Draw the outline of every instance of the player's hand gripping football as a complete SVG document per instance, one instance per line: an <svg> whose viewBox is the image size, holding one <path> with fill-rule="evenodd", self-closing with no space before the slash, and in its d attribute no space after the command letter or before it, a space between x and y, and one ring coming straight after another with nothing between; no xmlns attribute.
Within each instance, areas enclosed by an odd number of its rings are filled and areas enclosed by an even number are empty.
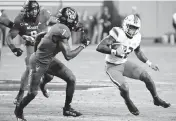
<svg viewBox="0 0 176 121"><path fill-rule="evenodd" d="M116 56L125 56L124 47L124 45L119 45L119 46L116 50Z"/></svg>
<svg viewBox="0 0 176 121"><path fill-rule="evenodd" d="M26 42L26 46L34 46L35 42L35 39L31 36L23 35L22 37Z"/></svg>
<svg viewBox="0 0 176 121"><path fill-rule="evenodd" d="M159 69L157 65L151 64L150 66L153 70L158 71L159 71Z"/></svg>
<svg viewBox="0 0 176 121"><path fill-rule="evenodd" d="M24 51L19 48L14 48L13 50L12 48L12 52L18 57L22 55L23 52Z"/></svg>
<svg viewBox="0 0 176 121"><path fill-rule="evenodd" d="M118 57L122 57L122 59L125 55L125 51L124 53L125 49L125 46L122 44L118 43L114 43L111 45L111 49L115 50L113 51L114 53L113 54Z"/></svg>

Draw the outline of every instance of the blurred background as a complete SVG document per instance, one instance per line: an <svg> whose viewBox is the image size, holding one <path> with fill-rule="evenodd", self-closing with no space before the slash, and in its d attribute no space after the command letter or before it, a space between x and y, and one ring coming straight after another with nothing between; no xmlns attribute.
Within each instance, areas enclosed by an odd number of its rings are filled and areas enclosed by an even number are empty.
<svg viewBox="0 0 176 121"><path fill-rule="evenodd" d="M141 28L141 32L143 39L142 44L152 43L156 43L169 44L173 45L176 43L175 39L176 19L176 1L115 1L93 0L38 0L39 4L43 7L51 11L53 15L59 8L69 6L74 8L78 11L79 15L79 20L84 23L91 39L91 44L97 44L103 37L107 35L110 29L115 26L121 26L122 21L124 17L130 14L137 14L140 18L142 22ZM25 1L26 0L0 0L0 11L2 14L2 16L8 16L12 21L20 10ZM6 32L7 34L8 30L0 24L0 38L2 45L6 45L5 41ZM80 41L80 33L73 33L72 38L73 36L73 44L78 44ZM17 44L21 44L18 37L15 42Z"/></svg>

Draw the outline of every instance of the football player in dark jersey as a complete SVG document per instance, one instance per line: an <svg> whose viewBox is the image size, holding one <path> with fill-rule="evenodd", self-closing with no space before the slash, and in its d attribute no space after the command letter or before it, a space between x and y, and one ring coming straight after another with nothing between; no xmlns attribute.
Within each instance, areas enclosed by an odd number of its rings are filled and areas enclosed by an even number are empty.
<svg viewBox="0 0 176 121"><path fill-rule="evenodd" d="M26 51L27 55L25 59L26 67L26 68L21 78L21 82L19 91L15 99L14 103L17 104L19 103L24 94L24 90L25 90L28 84L29 66L29 58L34 51L34 49L35 37L37 33L43 31L47 31L47 26L48 22L50 19L50 15L51 15L49 11L45 9L41 9L37 1L31 0L32 1L28 1L24 4L23 8L15 19L13 28L11 28L7 36L7 38L6 40L8 45L13 53L17 56L21 56L23 51L19 48L15 47L15 46L13 43L13 39L18 35L19 35L24 39L26 47Z"/></svg>
<svg viewBox="0 0 176 121"><path fill-rule="evenodd" d="M72 8L68 7L66 7L61 10L61 14L59 17L60 23L57 23L51 27L51 28L42 39L37 48L36 52L31 55L29 62L31 71L31 75L29 79L31 83L30 82L30 87L28 92L27 94L22 100L19 105L17 105L15 109L15 113L16 117L23 120L24 121L26 120L23 115L23 110L35 97L37 95L41 77L47 72L49 73L49 70L52 70L51 74L61 78L62 79L67 82L65 104L63 110L63 115L66 116L72 116L76 117L82 115L80 112L76 111L72 108L70 104L71 104L75 88L75 83L76 79L74 75L70 69L65 66L62 62L55 58L55 55L60 52L62 52L66 60L70 60L77 56L85 47L89 45L90 41L90 39L85 36L84 37L80 46L73 50L71 50L68 41L70 39L71 35L71 31L74 31L76 26L78 23L78 15L76 11Z"/></svg>

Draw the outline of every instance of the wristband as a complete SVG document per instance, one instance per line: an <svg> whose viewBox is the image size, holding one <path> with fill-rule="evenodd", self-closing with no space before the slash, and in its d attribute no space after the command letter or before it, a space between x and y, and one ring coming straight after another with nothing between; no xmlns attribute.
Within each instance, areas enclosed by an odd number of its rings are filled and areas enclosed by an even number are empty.
<svg viewBox="0 0 176 121"><path fill-rule="evenodd" d="M152 63L152 61L151 63L148 59L146 62L146 64L150 67Z"/></svg>
<svg viewBox="0 0 176 121"><path fill-rule="evenodd" d="M112 55L116 55L117 53L118 52L114 49L111 49L111 53Z"/></svg>

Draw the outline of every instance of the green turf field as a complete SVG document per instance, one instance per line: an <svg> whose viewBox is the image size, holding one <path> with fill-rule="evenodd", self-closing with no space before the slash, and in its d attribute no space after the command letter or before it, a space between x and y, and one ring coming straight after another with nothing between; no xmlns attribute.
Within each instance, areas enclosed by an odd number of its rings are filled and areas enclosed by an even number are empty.
<svg viewBox="0 0 176 121"><path fill-rule="evenodd" d="M38 95L35 100L33 100L31 104L26 107L24 111L25 116L28 121L176 121L176 46L151 45L153 46L142 46L143 50L146 55L151 61L159 66L160 70L159 72L155 72L137 59L133 53L128 59L136 63L146 69L150 73L156 84L157 89L159 96L172 104L170 108L166 109L159 107L153 105L152 99L150 94L147 90L144 83L137 80L126 79L129 84L131 97L133 101L136 105L140 111L140 116L133 116L128 110L123 100L119 94L118 89L113 85L104 71L104 55L99 53L95 51L96 46L91 46L87 48L76 58L66 63L61 53L56 57L59 58L73 71L77 78L77 84L75 94L73 100L72 107L82 112L84 115L78 118L66 117L62 116L62 108L64 104L65 96L65 82L59 79L55 78L48 86L50 90L50 95L49 100L45 98L40 91ZM19 86L19 81L21 74L25 69L24 62L25 52L23 56L18 58L13 55L7 47L4 47L2 53L2 60L0 68L0 121L15 121L16 119L13 113L15 106L13 105L13 101L17 93ZM76 46L72 47L75 48Z"/></svg>

